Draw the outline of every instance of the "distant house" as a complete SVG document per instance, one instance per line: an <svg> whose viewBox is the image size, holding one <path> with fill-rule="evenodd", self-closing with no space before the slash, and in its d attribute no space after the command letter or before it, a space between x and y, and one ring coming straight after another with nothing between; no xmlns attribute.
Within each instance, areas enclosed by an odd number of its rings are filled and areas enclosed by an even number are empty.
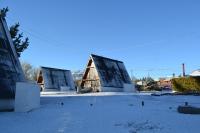
<svg viewBox="0 0 200 133"><path fill-rule="evenodd" d="M92 88L92 91L97 92L120 92L127 91L131 92L135 91L135 88L131 81L131 80L127 71L125 67L123 62L121 61L116 60L100 56L92 54L89 59L85 72L83 76L81 84L81 88Z"/></svg>
<svg viewBox="0 0 200 133"><path fill-rule="evenodd" d="M190 75L190 76L195 77L200 77L200 69L193 71Z"/></svg>
<svg viewBox="0 0 200 133"><path fill-rule="evenodd" d="M37 83L40 84L42 91L53 90L59 91L66 90L75 90L75 86L72 75L70 70L66 70L54 68L46 67L41 67L41 71L40 69L37 79Z"/></svg>
<svg viewBox="0 0 200 133"><path fill-rule="evenodd" d="M158 79L157 83L159 87L160 88L164 88L162 89L167 88L171 89L172 87L172 83L171 78L159 78L159 81Z"/></svg>

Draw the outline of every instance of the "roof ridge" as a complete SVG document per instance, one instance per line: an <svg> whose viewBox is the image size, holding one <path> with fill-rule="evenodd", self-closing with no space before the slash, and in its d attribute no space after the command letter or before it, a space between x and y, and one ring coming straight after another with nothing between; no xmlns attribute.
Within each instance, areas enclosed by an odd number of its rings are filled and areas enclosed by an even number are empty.
<svg viewBox="0 0 200 133"><path fill-rule="evenodd" d="M40 66L40 68L52 69L54 70L67 71L71 71L66 69L54 68L50 67Z"/></svg>
<svg viewBox="0 0 200 133"><path fill-rule="evenodd" d="M124 62L114 59L113 59L106 57L93 54L90 55L93 57L97 57L109 60L122 63Z"/></svg>

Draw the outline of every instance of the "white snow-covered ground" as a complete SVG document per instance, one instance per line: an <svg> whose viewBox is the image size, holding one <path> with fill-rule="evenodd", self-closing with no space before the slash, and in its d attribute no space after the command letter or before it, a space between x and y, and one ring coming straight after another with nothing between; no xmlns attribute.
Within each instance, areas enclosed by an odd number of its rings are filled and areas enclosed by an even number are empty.
<svg viewBox="0 0 200 133"><path fill-rule="evenodd" d="M41 97L41 108L32 111L27 113L0 112L0 133L190 133L188 132L196 133L200 133L200 115L191 115L179 114L176 110L178 105L183 105L185 101L192 105L200 107L200 96L165 96L157 97L146 94L115 93L102 93L86 94L64 93L43 93ZM144 100L144 107L140 104Z"/></svg>

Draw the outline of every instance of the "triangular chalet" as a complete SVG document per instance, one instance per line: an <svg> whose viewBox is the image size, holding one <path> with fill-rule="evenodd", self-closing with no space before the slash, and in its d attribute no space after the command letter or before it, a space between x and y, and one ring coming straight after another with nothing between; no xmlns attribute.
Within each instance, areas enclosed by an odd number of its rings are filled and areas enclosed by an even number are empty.
<svg viewBox="0 0 200 133"><path fill-rule="evenodd" d="M125 67L123 62L121 61L116 60L100 56L92 54L89 59L85 72L83 76L81 84L81 88L93 88L91 89L95 92L120 92L127 91L131 92L135 91L135 88L131 81L130 77Z"/></svg>
<svg viewBox="0 0 200 133"><path fill-rule="evenodd" d="M25 81L25 77L20 64L17 54L12 41L10 33L7 26L6 21L4 18L0 17L0 99L14 99L15 95L16 82L20 82Z"/></svg>

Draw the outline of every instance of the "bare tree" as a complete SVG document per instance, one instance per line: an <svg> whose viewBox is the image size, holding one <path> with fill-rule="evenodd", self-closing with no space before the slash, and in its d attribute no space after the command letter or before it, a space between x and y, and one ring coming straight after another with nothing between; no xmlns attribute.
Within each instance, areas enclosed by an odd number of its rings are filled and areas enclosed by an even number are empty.
<svg viewBox="0 0 200 133"><path fill-rule="evenodd" d="M36 68L29 63L27 62L21 62L21 65L25 75L26 79L32 81L36 81L37 79L37 75L39 70L40 69Z"/></svg>

